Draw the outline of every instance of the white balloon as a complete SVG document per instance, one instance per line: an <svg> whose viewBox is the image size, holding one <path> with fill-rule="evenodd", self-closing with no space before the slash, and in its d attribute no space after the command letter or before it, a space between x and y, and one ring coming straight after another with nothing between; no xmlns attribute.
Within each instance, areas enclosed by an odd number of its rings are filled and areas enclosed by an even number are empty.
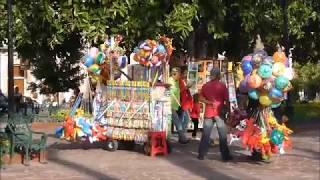
<svg viewBox="0 0 320 180"><path fill-rule="evenodd" d="M286 68L283 75L290 80L292 80L294 76L294 72L292 68Z"/></svg>

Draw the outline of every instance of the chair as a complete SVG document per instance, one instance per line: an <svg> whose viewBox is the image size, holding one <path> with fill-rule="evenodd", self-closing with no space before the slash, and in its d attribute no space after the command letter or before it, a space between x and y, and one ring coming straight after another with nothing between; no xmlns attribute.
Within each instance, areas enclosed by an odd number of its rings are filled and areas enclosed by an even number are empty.
<svg viewBox="0 0 320 180"><path fill-rule="evenodd" d="M47 137L45 133L41 132L36 132L31 130L31 122L33 119L33 115L29 116L25 116L21 115L17 114L19 115L14 115L8 119L8 126L7 126L9 131L8 134L11 143L10 152L10 162L12 162L13 156L16 149L22 151L24 160L23 161L24 164L28 166L29 165L30 157L32 153L37 153L39 156L39 162L44 163L46 163L45 158L45 154L47 141ZM40 138L36 138L35 136L36 134L40 135Z"/></svg>

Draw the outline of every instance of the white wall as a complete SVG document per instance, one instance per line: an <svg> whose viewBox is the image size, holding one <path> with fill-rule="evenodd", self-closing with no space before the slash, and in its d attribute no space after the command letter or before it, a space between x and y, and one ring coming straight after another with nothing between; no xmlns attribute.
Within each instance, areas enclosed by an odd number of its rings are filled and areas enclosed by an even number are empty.
<svg viewBox="0 0 320 180"><path fill-rule="evenodd" d="M8 93L7 89L8 85L8 56L6 51L0 51L0 88L5 95L9 94Z"/></svg>

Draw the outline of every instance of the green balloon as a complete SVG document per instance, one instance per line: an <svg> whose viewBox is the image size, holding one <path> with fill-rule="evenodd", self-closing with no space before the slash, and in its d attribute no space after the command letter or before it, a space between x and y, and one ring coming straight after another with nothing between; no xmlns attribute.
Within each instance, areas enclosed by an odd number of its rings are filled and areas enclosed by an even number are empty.
<svg viewBox="0 0 320 180"><path fill-rule="evenodd" d="M262 64L258 69L258 73L260 77L265 78L263 79L271 77L272 73L272 66L271 66L267 64Z"/></svg>
<svg viewBox="0 0 320 180"><path fill-rule="evenodd" d="M275 80L275 87L280 90L282 90L286 87L288 86L289 82L288 78L287 78L283 76L278 76Z"/></svg>
<svg viewBox="0 0 320 180"><path fill-rule="evenodd" d="M270 137L271 142L276 145L278 145L282 144L283 140L284 140L284 136L283 132L278 130L279 129L275 129L273 130L272 131Z"/></svg>

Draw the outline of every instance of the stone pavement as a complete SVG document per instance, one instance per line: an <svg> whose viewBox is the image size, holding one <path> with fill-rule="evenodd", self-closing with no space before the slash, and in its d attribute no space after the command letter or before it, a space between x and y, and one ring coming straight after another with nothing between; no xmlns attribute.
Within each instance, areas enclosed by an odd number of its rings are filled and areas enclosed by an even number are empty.
<svg viewBox="0 0 320 180"><path fill-rule="evenodd" d="M160 156L153 158L144 155L141 147L137 146L134 151L120 150L113 152L109 152L101 149L100 145L96 144L85 146L78 144L71 144L67 142L59 140L53 137L54 129L51 130L49 140L49 163L44 165L37 163L33 163L28 167L21 165L9 165L5 170L1 170L0 180L13 180L17 179L30 180L32 179L45 180L80 180L103 179L130 179L134 180L153 179L184 179L188 180L207 179L245 179L249 180L262 179L282 180L289 179L305 179L316 180L320 179L319 175L320 169L320 132L318 128L313 128L313 130L308 129L300 132L296 132L293 136L293 149L281 157L277 155L273 156L272 163L253 162L247 159L245 155L247 152L237 145L231 147L234 157L233 161L225 163L221 161L218 146L211 147L207 160L200 161L196 158L199 141L193 141L187 145L182 145L174 143L174 152L166 157Z"/></svg>

